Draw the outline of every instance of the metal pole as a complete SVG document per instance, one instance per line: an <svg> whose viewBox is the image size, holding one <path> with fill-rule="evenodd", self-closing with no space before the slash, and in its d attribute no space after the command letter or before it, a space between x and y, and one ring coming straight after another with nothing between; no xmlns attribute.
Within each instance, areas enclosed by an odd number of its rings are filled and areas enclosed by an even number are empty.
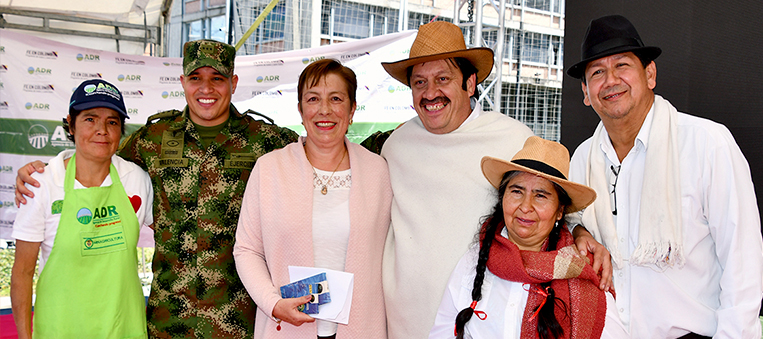
<svg viewBox="0 0 763 339"><path fill-rule="evenodd" d="M280 0L271 0L271 1L260 14L253 23L250 27L243 35L235 45L237 51L251 35L254 31L261 23L265 18L272 10Z"/></svg>
<svg viewBox="0 0 763 339"><path fill-rule="evenodd" d="M403 32L401 31L407 30L408 19L408 15L407 4L408 0L401 0L400 5L399 15L398 26L398 32Z"/></svg>
<svg viewBox="0 0 763 339"><path fill-rule="evenodd" d="M473 41L475 47L482 47L483 45L482 40L483 42L482 33L482 26L483 4L483 0L475 0L475 29Z"/></svg>
<svg viewBox="0 0 763 339"><path fill-rule="evenodd" d="M494 63L497 71L495 76L496 76L495 82L493 90L494 90L494 110L500 112L501 110L502 84L503 55L504 53L505 19L505 0L499 0L499 26L495 50L495 59Z"/></svg>
<svg viewBox="0 0 763 339"><path fill-rule="evenodd" d="M228 16L227 18L228 22L228 32L227 43L231 45L233 44L233 38L234 22L233 17L234 19L234 0L229 0L231 1L226 2L226 6L228 6L228 12L227 10Z"/></svg>
<svg viewBox="0 0 763 339"><path fill-rule="evenodd" d="M455 0L454 8L453 21L454 25L459 25L460 23L460 10L464 4L463 0Z"/></svg>

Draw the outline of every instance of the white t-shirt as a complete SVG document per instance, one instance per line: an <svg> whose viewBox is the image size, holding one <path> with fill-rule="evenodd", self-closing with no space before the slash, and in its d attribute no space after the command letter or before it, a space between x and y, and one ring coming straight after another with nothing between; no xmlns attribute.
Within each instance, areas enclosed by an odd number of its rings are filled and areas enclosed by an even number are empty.
<svg viewBox="0 0 763 339"><path fill-rule="evenodd" d="M39 265L39 273L42 271L52 249L61 215L50 213L53 202L64 199L64 182L66 169L64 165L64 160L69 158L74 154L74 150L64 150L51 160L43 173L35 173L31 175L40 183L39 189L28 184L27 186L34 194L34 198L27 198L27 204L20 206L13 226L12 237L16 239L31 242L41 242L41 250L42 254ZM140 197L140 206L136 214L141 227L141 236L154 234L143 230L153 223L152 207L153 203L153 190L149 175L135 164L127 161L118 156L114 155L111 160L116 169L126 193L129 197L136 196ZM111 186L112 182L110 175L106 177L100 187ZM85 188L80 182L75 180L74 189L81 189Z"/></svg>

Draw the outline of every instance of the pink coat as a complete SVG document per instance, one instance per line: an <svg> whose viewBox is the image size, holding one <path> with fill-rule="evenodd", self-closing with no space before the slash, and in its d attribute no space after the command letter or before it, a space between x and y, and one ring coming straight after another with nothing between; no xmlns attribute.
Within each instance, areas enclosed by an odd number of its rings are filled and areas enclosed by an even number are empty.
<svg viewBox="0 0 763 339"><path fill-rule="evenodd" d="M289 283L288 266L314 266L312 235L312 216L313 174L312 167L307 159L301 142L289 144L285 148L271 152L258 159L249 179L243 200L234 249L236 267L242 281L258 307L254 338L317 338L316 323L306 323L297 327L282 321L280 331L276 331L276 324L271 315L276 302L281 299L279 287ZM349 199L350 217L350 234L344 271L354 273L353 301L348 325L339 324L337 338L387 338L386 322L381 273L383 248L390 222L390 208L392 195L386 162L380 157L345 139L350 161L352 180Z"/></svg>

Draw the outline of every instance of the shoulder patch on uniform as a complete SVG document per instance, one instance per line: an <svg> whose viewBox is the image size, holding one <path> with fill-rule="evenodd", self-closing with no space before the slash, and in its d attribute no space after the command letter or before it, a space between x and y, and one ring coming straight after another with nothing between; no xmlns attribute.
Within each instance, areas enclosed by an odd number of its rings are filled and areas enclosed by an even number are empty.
<svg viewBox="0 0 763 339"><path fill-rule="evenodd" d="M174 110L168 110L151 115L147 120L146 125L150 124L158 120L166 118L172 118L182 114L182 111Z"/></svg>
<svg viewBox="0 0 763 339"><path fill-rule="evenodd" d="M247 115L251 115L260 117L266 120L266 123L273 125L275 125L275 122L269 117L261 113L249 109L242 114Z"/></svg>

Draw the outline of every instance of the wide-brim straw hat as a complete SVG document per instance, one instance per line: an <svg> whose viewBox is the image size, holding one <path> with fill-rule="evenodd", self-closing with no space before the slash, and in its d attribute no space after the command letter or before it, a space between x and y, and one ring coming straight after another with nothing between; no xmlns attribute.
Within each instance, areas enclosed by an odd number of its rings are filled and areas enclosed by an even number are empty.
<svg viewBox="0 0 763 339"><path fill-rule="evenodd" d="M619 15L609 15L591 21L587 29L581 48L581 56L582 60L572 66L567 70L567 74L578 79L582 77L589 62L611 55L628 52L639 53L650 61L656 59L661 53L661 48L653 46L645 46L635 28L627 18Z"/></svg>
<svg viewBox="0 0 763 339"><path fill-rule="evenodd" d="M536 136L533 136L527 139L522 149L509 161L488 156L482 157L481 166L483 174L494 187L498 188L505 173L511 171L521 171L540 176L561 186L572 200L572 204L566 208L565 213L580 211L592 203L597 198L594 190L587 186L572 182L567 179L569 171L570 156L566 147L556 142L546 140Z"/></svg>
<svg viewBox="0 0 763 339"><path fill-rule="evenodd" d="M418 33L411 47L408 59L382 64L387 73L402 83L410 86L407 77L407 68L417 64L437 60L461 57L470 61L477 68L477 83L481 83L491 73L493 65L493 53L491 49L482 47L467 49L461 29L454 24L443 21L435 21L419 27Z"/></svg>

